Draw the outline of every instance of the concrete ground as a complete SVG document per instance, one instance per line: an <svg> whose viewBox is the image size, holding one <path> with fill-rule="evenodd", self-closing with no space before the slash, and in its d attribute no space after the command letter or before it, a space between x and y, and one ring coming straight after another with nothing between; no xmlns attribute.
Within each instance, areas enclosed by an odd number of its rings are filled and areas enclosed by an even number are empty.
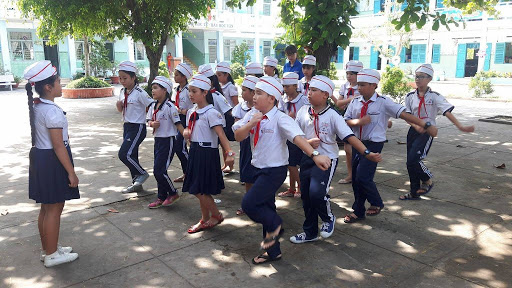
<svg viewBox="0 0 512 288"><path fill-rule="evenodd" d="M201 217L196 197L186 194L174 206L149 211L146 205L156 197L156 181L151 177L145 185L144 193L123 195L119 192L130 182L128 170L116 157L122 136L121 115L113 108L117 97L77 100L57 99L57 103L68 113L72 149L80 183L81 199L67 202L61 224L60 243L72 246L81 257L73 263L47 269L39 261L40 244L36 222L39 206L28 199L28 152L30 147L28 113L24 90L11 91L0 91L0 120L3 130L0 149L0 287L334 287L512 287L512 126L476 121L481 118L499 114L511 115L512 103L463 100L450 100L456 107L454 113L463 123L477 125L474 134L462 134L442 116L438 122L439 131L426 162L436 176L434 190L420 201L400 201L397 197L408 190L408 179L405 164L405 139L407 128L403 120L394 120L375 179L386 206L380 215L355 224L344 224L342 218L350 209L353 199L351 186L332 183L332 209L338 218L335 233L330 238L312 243L299 245L290 243L287 238L301 231L303 213L299 199L277 199L278 211L284 221L285 239L282 243L283 261L257 266L252 265L250 260L260 252L261 228L245 216L236 216L244 190L236 174L225 177L226 188L218 198L223 201L218 206L226 218L225 222L212 230L190 235L185 231ZM149 133L140 150L142 164L151 174L153 141ZM346 172L344 152L340 152L340 161L334 181L344 177ZM168 171L173 178L181 174L177 158ZM503 163L507 164L505 169L494 168Z"/></svg>

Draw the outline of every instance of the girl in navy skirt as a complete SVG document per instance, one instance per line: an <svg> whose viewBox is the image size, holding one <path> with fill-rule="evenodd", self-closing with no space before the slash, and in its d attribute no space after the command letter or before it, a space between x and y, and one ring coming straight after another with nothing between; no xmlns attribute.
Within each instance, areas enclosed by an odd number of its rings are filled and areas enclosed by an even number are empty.
<svg viewBox="0 0 512 288"><path fill-rule="evenodd" d="M152 96L156 101L150 107L147 114L148 122L149 126L153 128L153 134L155 138L154 151L154 175L158 185L158 199L147 206L151 209L155 209L164 206L169 206L179 199L179 195L168 174L167 170L172 160L173 145L178 134L178 129L182 134L184 129L180 121L180 117L176 106L170 102L170 94L172 91L172 82L168 78L161 76L157 76L152 83Z"/></svg>
<svg viewBox="0 0 512 288"><path fill-rule="evenodd" d="M58 243L61 214L66 200L79 199L78 180L74 167L68 140L68 123L64 111L54 103L54 99L62 94L60 79L50 61L45 60L33 64L25 69L24 76L29 82L26 86L29 108L32 144L29 156L30 160L29 173L29 198L41 204L41 208L38 219L38 227L42 245L41 258L45 266L49 267L73 261L78 258L78 253L71 253L72 247L61 247ZM32 84L40 98L33 99Z"/></svg>
<svg viewBox="0 0 512 288"><path fill-rule="evenodd" d="M251 165L252 155L250 141L249 137L240 142L240 155L239 159L240 173L240 181L245 184L246 193L250 189L255 180L256 168ZM253 106L253 98L255 94L254 88L259 79L254 76L246 76L242 84L242 97L244 101L240 103L233 108L233 115L236 121L240 120L248 113L254 113ZM244 215L243 208L239 208L236 213L239 215ZM235 126L233 130L237 129Z"/></svg>
<svg viewBox="0 0 512 288"><path fill-rule="evenodd" d="M189 85L189 94L191 101L197 105L187 112L188 126L184 132L184 138L190 141L189 162L183 187L183 191L194 195L199 199L201 209L202 217L199 222L189 228L187 233L194 233L211 228L221 223L224 219L217 207L212 196L220 194L221 190L225 188L220 167L220 158L218 148L219 141L224 150L227 151L226 164L233 165L234 161L234 152L232 152L227 138L224 133L223 127L225 124L224 116L213 107L213 98L210 91L211 87L211 80L199 73L193 77Z"/></svg>
<svg viewBox="0 0 512 288"><path fill-rule="evenodd" d="M120 92L121 98L116 104L117 110L122 113L124 122L123 129L123 141L118 154L119 159L129 168L132 180L132 184L122 191L124 193L129 193L142 191L142 185L150 176L141 166L138 159L138 148L146 136L146 110L149 105L153 103L153 99L141 88L138 86L136 74L136 65L129 61L125 61L119 64L119 72L120 82L123 86Z"/></svg>

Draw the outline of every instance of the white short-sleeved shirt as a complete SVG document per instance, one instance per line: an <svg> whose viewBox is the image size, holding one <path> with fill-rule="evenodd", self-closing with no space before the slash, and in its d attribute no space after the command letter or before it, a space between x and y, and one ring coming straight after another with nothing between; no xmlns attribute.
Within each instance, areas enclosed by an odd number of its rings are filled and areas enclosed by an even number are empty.
<svg viewBox="0 0 512 288"><path fill-rule="evenodd" d="M126 111L123 111L123 121L126 123L146 124L146 109L154 100L141 88L136 84L128 96L127 100L127 104ZM125 90L127 89L123 87L120 92L120 99L124 108L125 94Z"/></svg>
<svg viewBox="0 0 512 288"><path fill-rule="evenodd" d="M153 103L149 108L146 116L148 121L156 121L156 120L160 122L160 126L154 130L154 137L161 137L163 138L175 136L178 134L178 130L176 126L177 123L180 123L180 119L179 114L175 105L168 100L166 100L159 106L157 101L153 102ZM154 116L154 112L158 107L158 110Z"/></svg>
<svg viewBox="0 0 512 288"><path fill-rule="evenodd" d="M68 141L68 122L64 111L52 101L41 98L36 98L33 105L34 109L34 118L35 140L35 147L39 149L53 149L50 133L49 129L62 129L63 139L64 142Z"/></svg>
<svg viewBox="0 0 512 288"><path fill-rule="evenodd" d="M239 103L233 108L232 112L232 116L237 119L242 119L248 111L249 112L251 109L253 109L248 106L247 101L244 101Z"/></svg>
<svg viewBox="0 0 512 288"><path fill-rule="evenodd" d="M231 105L230 105L225 97L220 93L216 91L212 93L214 103L213 104L214 108L218 111L223 115L228 111L232 109Z"/></svg>
<svg viewBox="0 0 512 288"><path fill-rule="evenodd" d="M231 82L227 82L226 84L221 87L223 93L222 93L231 107L235 106L231 97L235 97L234 96L238 97L238 90L236 86L232 83Z"/></svg>
<svg viewBox="0 0 512 288"><path fill-rule="evenodd" d="M251 164L255 167L260 169L274 167L287 166L289 154L286 140L292 142L296 136L303 136L304 134L295 121L290 117L277 109L277 107L274 107L264 115L269 119L262 119L260 126L258 141L256 147L254 145L254 140L256 125L249 135L251 142L252 159ZM247 124L252 118L254 114L259 111L255 109L251 109L242 119L236 122L233 126L234 131Z"/></svg>
<svg viewBox="0 0 512 288"><path fill-rule="evenodd" d="M351 98L355 97L360 96L360 94L358 90L358 85L352 86L349 84L351 83L347 81L347 82L343 84L340 88L339 92L339 96L338 100L348 99ZM353 95L348 95L350 90L351 87L353 89Z"/></svg>
<svg viewBox="0 0 512 288"><path fill-rule="evenodd" d="M398 118L402 112L406 111L406 108L400 104L396 103L388 97L379 95L375 93L370 99L372 101L368 106L367 115L371 116L371 121L369 124L362 126L362 138L359 133L359 126L353 127L354 133L360 140L369 140L375 142L382 142L386 140L386 133L389 117ZM348 106L344 116L345 120L355 119L359 119L361 114L361 110L364 100L363 96L358 96L353 99Z"/></svg>
<svg viewBox="0 0 512 288"><path fill-rule="evenodd" d="M338 157L339 150L336 139L336 135L341 139L345 139L350 136L354 136L352 129L348 126L342 116L336 110L332 109L329 105L323 110L318 113L318 119L316 122L311 105L304 105L299 111L295 120L305 134L306 139L319 138L321 141L320 146L316 149L321 155L325 155L332 159L337 159Z"/></svg>
<svg viewBox="0 0 512 288"><path fill-rule="evenodd" d="M192 113L197 112L198 116L199 116L194 125L191 137L191 142L210 142L212 147L218 147L218 136L213 127L220 125L223 127L225 126L225 120L223 115L218 111L211 104L199 109L197 105L196 105L187 112L187 127L190 120Z"/></svg>
<svg viewBox="0 0 512 288"><path fill-rule="evenodd" d="M191 101L189 97L189 93L188 84L187 84L183 87L179 87L179 86L174 89L175 90L172 96L172 100L179 109L183 109L187 110L193 107L193 103ZM176 100L178 93L179 90L179 103L176 103Z"/></svg>
<svg viewBox="0 0 512 288"><path fill-rule="evenodd" d="M286 94L282 96L282 104L280 105L283 105L280 110L284 112L287 116L290 112L295 112L295 116L297 113L304 105L309 105L309 102L307 96L306 96L301 93L299 93L294 99L290 100L288 100L288 98Z"/></svg>
<svg viewBox="0 0 512 288"><path fill-rule="evenodd" d="M436 123L436 118L439 113L443 115L447 112L451 112L455 107L447 101L445 97L436 92L432 91L429 86L426 93L424 97L424 105L422 104L419 111L420 98L418 96L417 89L407 94L405 101L406 109L412 114L425 121L425 122L429 122L433 125L437 124Z"/></svg>

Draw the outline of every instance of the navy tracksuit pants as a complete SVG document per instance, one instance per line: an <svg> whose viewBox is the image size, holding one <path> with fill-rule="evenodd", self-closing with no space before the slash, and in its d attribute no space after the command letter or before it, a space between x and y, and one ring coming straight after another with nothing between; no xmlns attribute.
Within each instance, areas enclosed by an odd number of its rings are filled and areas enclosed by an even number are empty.
<svg viewBox="0 0 512 288"><path fill-rule="evenodd" d="M309 238L314 238L318 236L318 216L322 219L323 222L331 222L335 220L331 210L329 190L332 179L338 163L338 159L331 159L331 166L328 170L324 171L317 167L313 160L308 156L304 155L301 161L300 167L301 195L305 216L305 220L303 226L304 231Z"/></svg>
<svg viewBox="0 0 512 288"><path fill-rule="evenodd" d="M260 169L256 168L256 180L251 188L245 195L242 201L242 208L249 218L255 222L263 225L263 237L266 237L266 233L275 231L278 226L282 224L282 220L276 211L275 198L275 194L281 186L286 178L287 172L287 166L279 166L281 167L266 168ZM268 255L273 259L281 254L280 245L278 241L272 248L267 250Z"/></svg>
<svg viewBox="0 0 512 288"><path fill-rule="evenodd" d="M189 157L187 148L186 143L182 134L178 133L174 140L172 153L170 157L173 158L173 157L175 153L178 157L180 161L183 174L185 174L187 170L188 157ZM180 114L180 121L185 129L187 125L186 120L186 115L184 115Z"/></svg>
<svg viewBox="0 0 512 288"><path fill-rule="evenodd" d="M123 142L118 153L118 157L129 169L131 174L132 180L136 177L143 174L147 173L142 167L139 162L138 157L138 149L140 145L146 136L146 124L124 123L123 128Z"/></svg>
<svg viewBox="0 0 512 288"><path fill-rule="evenodd" d="M410 127L407 137L407 168L410 180L410 192L413 196L417 196L417 192L420 188L420 181L425 182L432 178L433 176L429 170L422 161L427 155L433 141L433 137L426 133L421 134L416 131L413 127Z"/></svg>
<svg viewBox="0 0 512 288"><path fill-rule="evenodd" d="M177 194L177 191L172 182L167 172L167 170L172 160L172 156L173 144L175 140L175 137L155 137L154 152L154 176L157 182L158 190L158 198L161 200L165 200L169 196Z"/></svg>
<svg viewBox="0 0 512 288"><path fill-rule="evenodd" d="M355 200L352 206L355 215L359 218L364 218L366 209L364 205L367 200L372 206L383 207L384 205L374 181L374 177L377 167L377 163L369 160L358 152L357 150L353 148L352 167L352 184ZM370 152L379 153L383 150L384 143L382 142L362 141Z"/></svg>

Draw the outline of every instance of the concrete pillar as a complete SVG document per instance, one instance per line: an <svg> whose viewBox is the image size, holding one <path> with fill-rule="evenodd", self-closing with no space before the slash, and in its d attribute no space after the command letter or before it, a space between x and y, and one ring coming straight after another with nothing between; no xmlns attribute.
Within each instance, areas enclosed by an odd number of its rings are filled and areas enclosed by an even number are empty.
<svg viewBox="0 0 512 288"><path fill-rule="evenodd" d="M73 75L75 75L77 67L76 66L76 62L77 58L76 54L75 39L70 36L67 37L68 46L70 70L71 77L73 77Z"/></svg>
<svg viewBox="0 0 512 288"><path fill-rule="evenodd" d="M260 42L261 44L260 37L260 36L258 32L256 32L254 41L255 59L252 61L262 63L261 54L261 49Z"/></svg>
<svg viewBox="0 0 512 288"><path fill-rule="evenodd" d="M175 40L174 40L176 52L177 53L173 56L176 57L183 58L183 53L182 36L182 32L180 31L174 36Z"/></svg>
<svg viewBox="0 0 512 288"><path fill-rule="evenodd" d="M217 62L218 62L224 61L224 52L223 45L224 47L223 36L223 31L217 31Z"/></svg>
<svg viewBox="0 0 512 288"><path fill-rule="evenodd" d="M1 22L0 20L0 43L2 51L0 52L2 53L1 58L2 56L3 69L6 71L11 71L11 66L9 52L9 46L8 35L7 31L6 22L2 20Z"/></svg>
<svg viewBox="0 0 512 288"><path fill-rule="evenodd" d="M133 39L129 36L126 36L127 45L129 61L135 62L134 47L134 43Z"/></svg>
<svg viewBox="0 0 512 288"><path fill-rule="evenodd" d="M487 43L491 41L487 41L488 27L488 14L485 12L482 13L481 32L480 43L479 54L482 53L486 52L487 48ZM483 71L484 69L485 61L485 57L478 57L478 63L477 72Z"/></svg>

